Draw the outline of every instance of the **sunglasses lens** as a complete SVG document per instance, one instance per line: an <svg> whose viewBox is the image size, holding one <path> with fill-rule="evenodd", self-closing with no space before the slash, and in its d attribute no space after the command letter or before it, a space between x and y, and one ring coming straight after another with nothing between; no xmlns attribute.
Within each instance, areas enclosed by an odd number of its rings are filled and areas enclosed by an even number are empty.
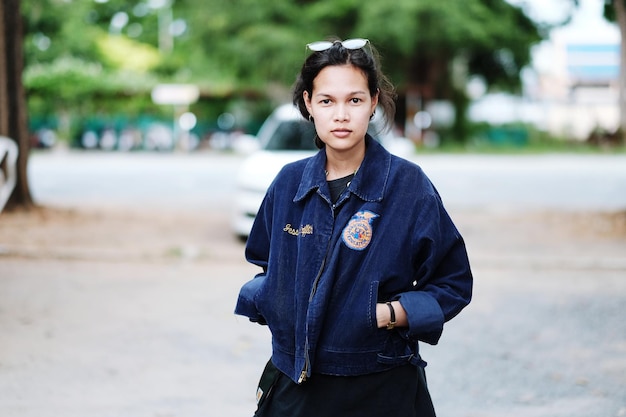
<svg viewBox="0 0 626 417"><path fill-rule="evenodd" d="M319 42L314 42L307 45L308 48L312 51L323 51L329 49L333 44L332 42L326 41L317 41Z"/></svg>
<svg viewBox="0 0 626 417"><path fill-rule="evenodd" d="M358 38L353 39L349 39L340 43L344 48L352 50L361 48L365 46L369 42L368 39ZM332 47L335 43L339 43L339 41L332 42L330 41L318 41L306 45L312 51L318 52L327 50Z"/></svg>
<svg viewBox="0 0 626 417"><path fill-rule="evenodd" d="M355 38L357 39L349 39L342 42L342 45L347 49L358 49L363 47L367 44L368 40L360 38Z"/></svg>

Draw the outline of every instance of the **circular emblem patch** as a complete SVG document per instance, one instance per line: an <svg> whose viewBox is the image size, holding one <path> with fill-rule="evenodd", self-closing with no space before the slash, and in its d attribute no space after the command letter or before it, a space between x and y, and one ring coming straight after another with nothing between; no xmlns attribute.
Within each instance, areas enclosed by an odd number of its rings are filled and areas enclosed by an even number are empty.
<svg viewBox="0 0 626 417"><path fill-rule="evenodd" d="M372 230L371 221L379 215L366 210L357 212L355 215L354 214L342 232L342 241L350 248L356 250L364 250L369 244L372 237Z"/></svg>

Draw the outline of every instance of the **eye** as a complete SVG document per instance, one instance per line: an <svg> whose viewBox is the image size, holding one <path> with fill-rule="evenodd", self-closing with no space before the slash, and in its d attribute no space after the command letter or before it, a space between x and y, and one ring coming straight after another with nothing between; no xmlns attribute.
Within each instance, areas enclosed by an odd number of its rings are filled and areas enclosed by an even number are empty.
<svg viewBox="0 0 626 417"><path fill-rule="evenodd" d="M325 105L330 104L331 100L329 99L324 99L320 101L320 104L324 104Z"/></svg>
<svg viewBox="0 0 626 417"><path fill-rule="evenodd" d="M358 104L363 101L362 100L362 99L355 97L353 98L351 98L350 101L352 104Z"/></svg>

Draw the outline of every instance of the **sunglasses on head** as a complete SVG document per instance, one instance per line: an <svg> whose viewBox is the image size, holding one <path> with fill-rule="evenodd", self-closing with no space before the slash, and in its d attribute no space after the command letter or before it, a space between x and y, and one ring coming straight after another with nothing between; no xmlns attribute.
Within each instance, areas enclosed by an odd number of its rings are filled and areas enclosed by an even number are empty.
<svg viewBox="0 0 626 417"><path fill-rule="evenodd" d="M319 41L307 44L306 47L312 51L317 52L324 51L329 49L336 43L340 43L344 48L352 50L363 48L369 41L368 39L360 38L356 38L352 39L348 39L343 41Z"/></svg>

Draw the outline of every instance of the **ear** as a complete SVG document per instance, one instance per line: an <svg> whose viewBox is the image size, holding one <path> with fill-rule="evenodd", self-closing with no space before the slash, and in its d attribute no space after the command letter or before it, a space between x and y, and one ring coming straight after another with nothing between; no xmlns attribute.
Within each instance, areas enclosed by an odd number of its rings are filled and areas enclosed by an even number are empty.
<svg viewBox="0 0 626 417"><path fill-rule="evenodd" d="M308 91L305 90L303 93L303 97L305 105L310 115L312 110L311 102L311 98L309 95Z"/></svg>

